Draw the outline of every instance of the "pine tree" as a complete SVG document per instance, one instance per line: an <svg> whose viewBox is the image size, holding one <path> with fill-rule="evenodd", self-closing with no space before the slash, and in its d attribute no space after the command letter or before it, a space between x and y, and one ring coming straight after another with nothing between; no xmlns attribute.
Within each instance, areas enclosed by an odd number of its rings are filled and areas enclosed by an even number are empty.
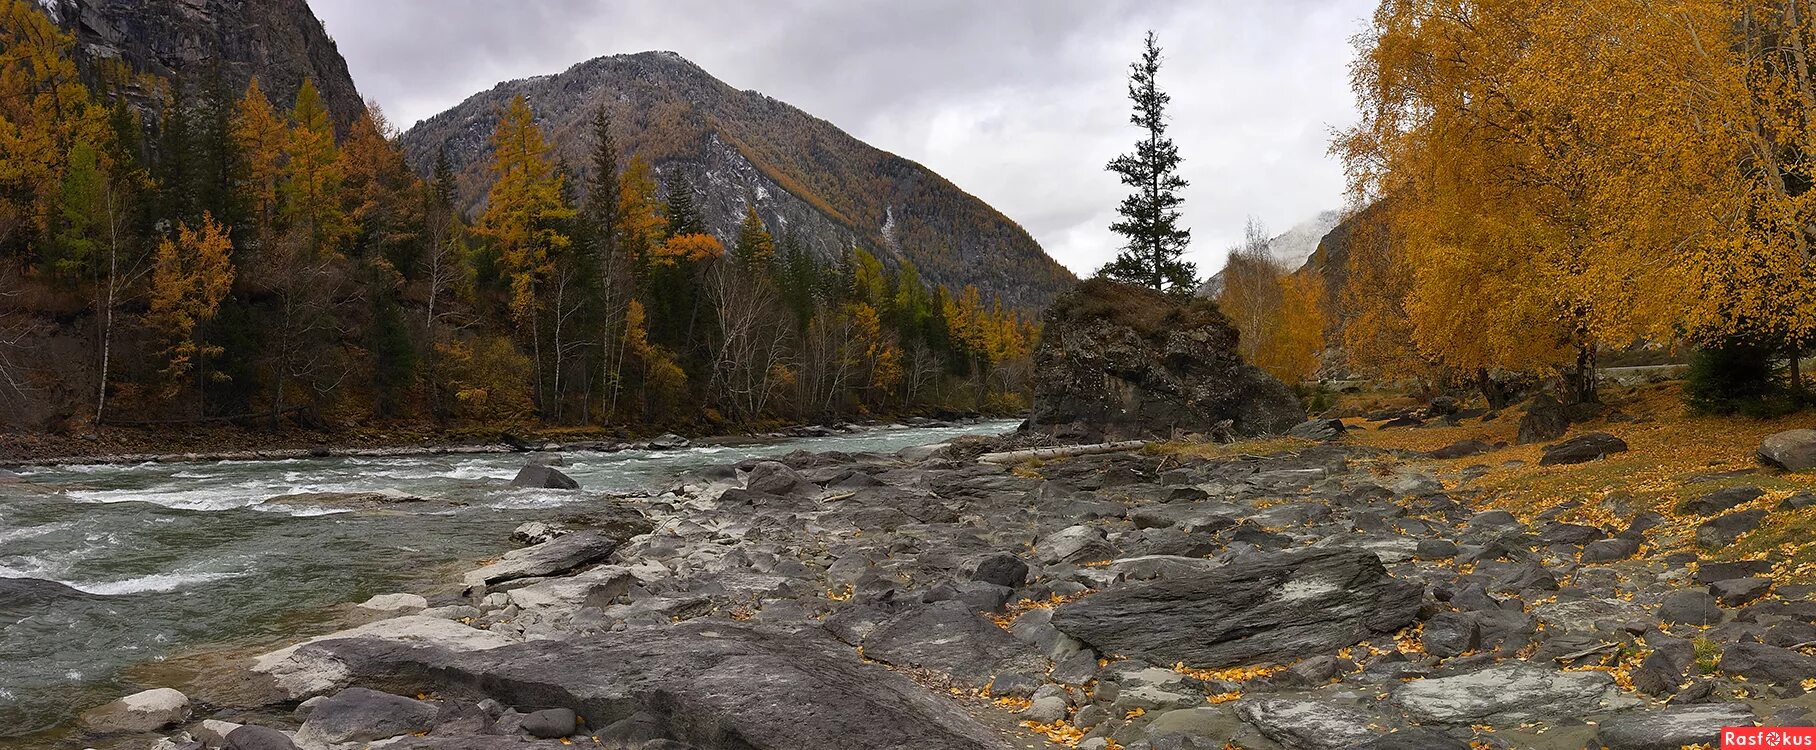
<svg viewBox="0 0 1816 750"><path fill-rule="evenodd" d="M667 182L667 203L668 233L671 238L687 235L706 233L705 223L696 205L694 191L686 175L677 169L675 173Z"/></svg>
<svg viewBox="0 0 1816 750"><path fill-rule="evenodd" d="M1111 225L1111 230L1127 238L1127 243L1113 261L1100 270L1100 274L1118 280L1147 286L1157 290L1188 294L1196 285L1195 266L1181 258L1190 240L1190 230L1179 226L1181 198L1179 192L1189 184L1177 172L1181 159L1173 142L1165 134L1165 107L1171 97L1159 89L1155 80L1163 59L1154 32L1147 33L1143 58L1131 66L1129 95L1135 106L1130 122L1146 131L1146 138L1138 142L1133 153L1123 155L1110 162L1107 169L1118 174L1125 185L1135 189L1118 207L1123 219Z"/></svg>

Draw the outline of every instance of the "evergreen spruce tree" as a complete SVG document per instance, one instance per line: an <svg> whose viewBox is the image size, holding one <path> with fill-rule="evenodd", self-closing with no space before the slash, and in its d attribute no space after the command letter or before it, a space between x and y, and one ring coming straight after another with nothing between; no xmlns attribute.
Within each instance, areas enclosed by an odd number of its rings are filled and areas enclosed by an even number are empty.
<svg viewBox="0 0 1816 750"><path fill-rule="evenodd" d="M704 222L695 203L695 195L687 176L677 168L675 172L667 181L668 231L669 237L674 237L692 234L703 234L707 231Z"/></svg>
<svg viewBox="0 0 1816 750"><path fill-rule="evenodd" d="M1177 172L1181 159L1173 142L1165 134L1165 107L1171 97L1159 89L1155 80L1163 59L1154 32L1148 32L1142 59L1131 65L1129 95L1135 107L1130 122L1146 131L1146 137L1138 142L1133 153L1121 155L1108 164L1107 169L1118 174L1125 185L1135 189L1118 207L1123 218L1109 227L1128 240L1117 257L1098 272L1110 278L1175 293L1190 293L1196 286L1195 266L1181 258L1190 241L1190 230L1179 226L1181 198L1178 193L1189 184Z"/></svg>
<svg viewBox="0 0 1816 750"><path fill-rule="evenodd" d="M619 155L616 143L612 136L609 118L603 106L595 115L593 122L595 145L591 159L592 175L587 187L587 217L593 225L599 258L611 258L617 246L617 230L620 223L621 207L621 195L618 163Z"/></svg>

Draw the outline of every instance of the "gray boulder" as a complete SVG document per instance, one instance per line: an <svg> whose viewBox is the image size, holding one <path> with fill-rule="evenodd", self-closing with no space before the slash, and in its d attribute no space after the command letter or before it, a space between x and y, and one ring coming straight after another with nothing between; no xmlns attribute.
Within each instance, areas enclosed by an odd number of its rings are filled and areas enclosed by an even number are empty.
<svg viewBox="0 0 1816 750"><path fill-rule="evenodd" d="M1593 432L1580 435L1550 446L1546 446L1540 461L1540 465L1566 465L1583 463L1599 459L1607 455L1628 451L1628 445L1619 438L1606 433Z"/></svg>
<svg viewBox="0 0 1816 750"><path fill-rule="evenodd" d="M1291 428L1288 432L1290 436L1322 442L1338 440L1346 434L1346 427L1340 419L1313 419L1299 424Z"/></svg>
<svg viewBox="0 0 1816 750"><path fill-rule="evenodd" d="M972 580L990 583L1016 589L1026 583L1029 570L1028 565L1016 556L1008 554L996 554L979 561L972 575Z"/></svg>
<svg viewBox="0 0 1816 750"><path fill-rule="evenodd" d="M1816 468L1816 430L1806 429L1798 429L1773 434L1763 440L1757 452L1757 456L1761 462L1773 467L1795 472Z"/></svg>
<svg viewBox="0 0 1816 750"><path fill-rule="evenodd" d="M578 729L578 715L570 708L553 708L536 711L525 716L521 725L522 730L534 737L549 739L565 738L576 733Z"/></svg>
<svg viewBox="0 0 1816 750"><path fill-rule="evenodd" d="M435 705L405 697L362 688L349 688L316 703L296 736L296 743L306 747L323 746L351 742L365 742L425 731L431 727L438 713Z"/></svg>
<svg viewBox="0 0 1816 750"><path fill-rule="evenodd" d="M1736 607L1755 601L1768 593L1774 583L1774 579L1767 577L1755 577L1720 581L1709 584L1709 591L1717 600L1720 605L1728 607Z"/></svg>
<svg viewBox="0 0 1816 750"><path fill-rule="evenodd" d="M297 750L297 746L288 735L275 729L254 725L243 725L227 733L224 750Z"/></svg>
<svg viewBox="0 0 1816 750"><path fill-rule="evenodd" d="M1235 708L1237 715L1260 731L1262 735L1289 748L1308 750L1339 750L1372 739L1377 733L1369 726L1373 718L1355 709L1324 701L1280 698L1258 698L1239 701Z"/></svg>
<svg viewBox="0 0 1816 750"><path fill-rule="evenodd" d="M1642 540L1628 537L1619 537L1592 541L1585 545L1579 559L1584 563L1610 562L1627 559L1637 554L1642 544Z"/></svg>
<svg viewBox="0 0 1816 750"><path fill-rule="evenodd" d="M1611 676L1600 672L1562 672L1521 662L1511 662L1464 675L1418 680L1401 685L1393 694L1393 701L1415 718L1428 722L1446 724L1492 724L1582 717L1590 714L1637 704L1637 700L1624 696L1614 685Z"/></svg>
<svg viewBox="0 0 1816 750"><path fill-rule="evenodd" d="M1723 512L1761 497L1764 493L1761 488L1754 486L1740 486L1721 489L1680 503L1677 507L1678 513L1701 515L1712 515Z"/></svg>
<svg viewBox="0 0 1816 750"><path fill-rule="evenodd" d="M1527 412L1519 424L1516 442L1521 445L1544 442L1562 437L1568 429L1569 423L1568 413L1563 405L1550 395L1542 393L1534 397L1529 404Z"/></svg>
<svg viewBox="0 0 1816 750"><path fill-rule="evenodd" d="M1718 549L1732 544L1745 534L1759 527L1768 515L1768 511L1761 509L1754 509L1730 513L1705 522L1698 527L1695 534L1698 545L1708 549Z"/></svg>
<svg viewBox="0 0 1816 750"><path fill-rule="evenodd" d="M1679 590L1666 594L1657 612L1659 619L1666 624L1681 624L1702 626L1720 623L1723 615L1714 596L1706 591L1696 590Z"/></svg>
<svg viewBox="0 0 1816 750"><path fill-rule="evenodd" d="M487 586L522 578L552 576L575 571L589 564L605 560L619 545L620 541L602 532L588 530L564 535L543 543L510 551L497 562L466 574L465 583L469 586Z"/></svg>
<svg viewBox="0 0 1816 750"><path fill-rule="evenodd" d="M181 692L170 688L158 688L129 695L83 713L79 721L86 730L96 733L140 733L149 732L186 721L190 714L190 699Z"/></svg>
<svg viewBox="0 0 1816 750"><path fill-rule="evenodd" d="M1753 726L1758 718L1746 703L1715 703L1710 704L1668 706L1657 709L1623 713L1601 723L1597 732L1597 742L1609 750L1674 750L1691 745L1720 745L1720 729L1729 726Z"/></svg>
<svg viewBox="0 0 1816 750"><path fill-rule="evenodd" d="M1061 607L1053 614L1052 625L1101 652L1145 659L1156 664L1216 668L1264 662L1282 663L1300 657L1333 651L1377 634L1390 633L1414 621L1424 587L1389 577L1376 554L1357 549L1323 548L1247 555L1216 567L1183 571L1149 583L1125 584Z"/></svg>
<svg viewBox="0 0 1816 750"><path fill-rule="evenodd" d="M1807 656L1797 651L1758 643L1742 643L1731 644L1725 648L1719 666L1722 671L1732 675L1739 675L1750 680L1785 686L1794 686L1816 675L1816 657Z"/></svg>
<svg viewBox="0 0 1816 750"><path fill-rule="evenodd" d="M581 488L579 483L553 467L540 464L531 464L523 467L512 481L510 486L517 487L573 490Z"/></svg>
<svg viewBox="0 0 1816 750"><path fill-rule="evenodd" d="M665 627L616 632L569 640L540 640L484 651L457 653L439 648L369 640L321 642L310 648L329 650L359 685L403 693L428 692L464 699L490 698L507 705L571 708L596 727L648 714L670 729L670 739L706 748L865 750L1007 750L1005 742L951 701L885 669L863 663L852 650L816 630L785 631L720 621L692 620Z"/></svg>

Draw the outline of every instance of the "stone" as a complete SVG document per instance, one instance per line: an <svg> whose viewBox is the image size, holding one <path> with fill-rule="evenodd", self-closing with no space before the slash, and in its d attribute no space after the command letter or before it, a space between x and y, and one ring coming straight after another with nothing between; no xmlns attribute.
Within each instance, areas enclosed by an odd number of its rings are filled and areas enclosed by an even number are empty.
<svg viewBox="0 0 1816 750"><path fill-rule="evenodd" d="M206 747L217 748L225 746L227 742L227 736L233 731L241 727L241 724L212 719L205 719L191 730L191 734L198 740L202 741Z"/></svg>
<svg viewBox="0 0 1816 750"><path fill-rule="evenodd" d="M1264 736L1287 747L1311 750L1340 750L1371 739L1377 734L1370 727L1371 717L1357 710L1323 701L1276 698L1260 698L1239 700L1234 709L1238 716L1259 730Z"/></svg>
<svg viewBox="0 0 1816 750"><path fill-rule="evenodd" d="M1302 404L1289 387L1241 358L1237 350L1238 330L1209 299L1176 296L1096 277L1081 283L1051 303L1043 319L1044 330L1056 333L1043 337L1034 355L1033 412L1027 427L1034 431L1094 441L1172 437L1175 430L1213 436L1220 431L1234 437L1284 433L1306 419Z"/></svg>
<svg viewBox="0 0 1816 750"><path fill-rule="evenodd" d="M1709 584L1709 591L1723 607L1738 607L1756 600L1766 595L1774 584L1774 579L1767 577L1755 577L1718 581Z"/></svg>
<svg viewBox="0 0 1816 750"><path fill-rule="evenodd" d="M1797 686L1804 680L1816 675L1816 657L1807 656L1797 651L1758 643L1741 642L1726 646L1718 667L1725 673L1742 676L1750 680L1785 686Z"/></svg>
<svg viewBox="0 0 1816 750"><path fill-rule="evenodd" d="M532 464L522 467L510 484L512 487L575 490L580 488L579 483L553 467L539 464Z"/></svg>
<svg viewBox="0 0 1816 750"><path fill-rule="evenodd" d="M658 450L679 450L687 448L691 445L691 440L670 432L651 440L648 444L651 449Z"/></svg>
<svg viewBox="0 0 1816 750"><path fill-rule="evenodd" d="M515 528L510 537L511 541L524 545L540 544L551 540L568 532L568 529L552 524L540 521L530 521L522 524Z"/></svg>
<svg viewBox="0 0 1816 750"><path fill-rule="evenodd" d="M1058 531L1041 539L1036 544L1035 553L1042 563L1084 563L1105 561L1115 557L1115 550L1108 545L1103 530L1094 526L1076 525Z"/></svg>
<svg viewBox="0 0 1816 750"><path fill-rule="evenodd" d="M1702 626L1719 624L1724 616L1714 596L1706 591L1694 590L1678 590L1666 594L1657 612L1657 617L1664 623Z"/></svg>
<svg viewBox="0 0 1816 750"><path fill-rule="evenodd" d="M268 653L256 659L252 671L273 677L278 688L291 698L298 700L337 691L347 686L352 676L346 664L336 658L332 649L320 647L331 642L366 640L391 643L432 645L451 651L466 651L496 648L512 644L514 640L498 633L474 628L444 619L417 615L389 619L326 635Z"/></svg>
<svg viewBox="0 0 1816 750"><path fill-rule="evenodd" d="M1445 560L1455 557L1458 553L1458 547L1454 542L1443 539L1421 539L1416 544L1413 557L1423 560Z"/></svg>
<svg viewBox="0 0 1816 750"><path fill-rule="evenodd" d="M1680 503L1677 507L1677 511L1682 514L1711 515L1723 512L1757 499L1765 494L1761 488L1754 486L1740 486L1721 489Z"/></svg>
<svg viewBox="0 0 1816 750"><path fill-rule="evenodd" d="M798 750L804 748L863 748L867 750L1009 750L1005 742L950 700L882 667L864 663L853 650L815 629L785 630L717 620L692 620L655 628L642 628L566 640L537 640L484 651L453 652L439 647L356 639L318 644L343 663L359 685L389 690L486 697L508 705L571 708L592 726L603 726L644 714L669 729L669 739L708 748L738 747L747 750Z"/></svg>
<svg viewBox="0 0 1816 750"><path fill-rule="evenodd" d="M1773 569L1772 563L1765 560L1740 560L1738 561L1707 561L1699 562L1693 579L1696 583L1707 585L1717 581L1770 575Z"/></svg>
<svg viewBox="0 0 1816 750"><path fill-rule="evenodd" d="M1637 554L1642 545L1642 539L1618 537L1593 541L1585 545L1579 559L1583 563L1597 563L1617 561L1627 559Z"/></svg>
<svg viewBox="0 0 1816 750"><path fill-rule="evenodd" d="M1026 583L1029 572L1029 566L1018 557L1008 554L995 554L980 560L972 573L971 580L990 583L1011 588L1018 588Z"/></svg>
<svg viewBox="0 0 1816 750"><path fill-rule="evenodd" d="M1054 610L1052 625L1101 652L1144 659L1159 665L1182 663L1198 668L1216 668L1265 662L1281 663L1342 648L1377 634L1390 633L1414 621L1424 587L1390 577L1375 554L1361 550L1332 547L1244 555L1219 566L1174 574L1156 581L1118 586Z"/></svg>
<svg viewBox="0 0 1816 750"><path fill-rule="evenodd" d="M533 712L525 716L521 725L522 730L534 737L549 739L565 738L575 734L578 730L577 715L574 710L566 708L552 708Z"/></svg>
<svg viewBox="0 0 1816 750"><path fill-rule="evenodd" d="M1542 544L1557 544L1579 546L1604 538L1606 535L1602 530L1592 526L1554 522L1540 530L1537 541Z"/></svg>
<svg viewBox="0 0 1816 750"><path fill-rule="evenodd" d="M1590 432L1546 447L1539 463L1544 466L1577 464L1599 459L1607 455L1628 451L1627 443L1619 438L1609 434L1600 432Z"/></svg>
<svg viewBox="0 0 1816 750"><path fill-rule="evenodd" d="M1314 419L1299 424L1293 427L1288 431L1288 435L1308 440L1323 442L1341 439L1346 434L1346 427L1340 419Z"/></svg>
<svg viewBox="0 0 1816 750"><path fill-rule="evenodd" d="M1637 704L1637 700L1624 696L1614 685L1611 677L1602 672L1562 672L1521 662L1510 662L1467 674L1418 680L1400 685L1391 695L1394 702L1420 721L1445 724L1495 724L1573 718Z"/></svg>
<svg viewBox="0 0 1816 750"><path fill-rule="evenodd" d="M1788 471L1796 472L1816 468L1816 430L1806 429L1798 429L1776 433L1764 439L1757 452L1758 459L1766 465Z"/></svg>
<svg viewBox="0 0 1816 750"><path fill-rule="evenodd" d="M245 725L231 731L227 736L224 750L298 750L297 746L289 736L275 729L254 725Z"/></svg>
<svg viewBox="0 0 1816 750"><path fill-rule="evenodd" d="M421 613L428 608L428 600L420 595L405 593L394 593L374 596L355 606L364 610L390 615L400 615Z"/></svg>
<svg viewBox="0 0 1816 750"><path fill-rule="evenodd" d="M1426 621L1421 631L1422 645L1428 653L1441 658L1449 658L1477 649L1480 645L1480 630L1475 618L1459 613L1446 612L1435 615Z"/></svg>
<svg viewBox="0 0 1816 750"><path fill-rule="evenodd" d="M1494 446L1476 440L1462 440L1426 453L1428 458L1443 460L1461 458L1478 455L1492 451Z"/></svg>
<svg viewBox="0 0 1816 750"><path fill-rule="evenodd" d="M945 674L961 685L980 688L998 673L1044 668L1032 648L959 602L940 602L901 614L881 624L862 640L863 653L866 657L894 666L925 669Z"/></svg>
<svg viewBox="0 0 1816 750"><path fill-rule="evenodd" d="M1608 750L1674 750L1691 745L1720 746L1720 729L1730 726L1753 726L1758 718L1746 703L1712 703L1708 704L1669 706L1657 709L1624 712L1602 722L1597 729L1597 743Z"/></svg>
<svg viewBox="0 0 1816 750"><path fill-rule="evenodd" d="M1718 549L1731 545L1745 534L1758 528L1768 515L1768 511L1761 509L1754 509L1731 513L1706 521L1697 528L1695 535L1698 545L1706 549Z"/></svg>
<svg viewBox="0 0 1816 750"><path fill-rule="evenodd" d="M484 567L467 573L463 579L469 588L492 585L521 578L554 576L574 571L587 565L605 560L620 545L619 541L604 533L589 530L568 534L544 543L507 552L500 560Z"/></svg>
<svg viewBox="0 0 1816 750"><path fill-rule="evenodd" d="M101 734L118 733L146 733L187 721L190 715L190 699L181 692L170 688L157 688L129 695L83 713L80 717L80 724L90 732Z"/></svg>
<svg viewBox="0 0 1816 750"><path fill-rule="evenodd" d="M1470 750L1470 744L1437 731L1425 728L1411 728L1390 733L1354 746L1348 750Z"/></svg>
<svg viewBox="0 0 1816 750"><path fill-rule="evenodd" d="M786 465L775 461L764 461L756 464L749 471L746 477L745 489L755 492L780 496L787 496L799 494L818 494L819 488L806 480L802 475Z"/></svg>
<svg viewBox="0 0 1816 750"><path fill-rule="evenodd" d="M1548 394L1541 393L1532 398L1526 413L1519 423L1516 444L1524 445L1554 440L1563 436L1569 428L1569 418L1564 406Z"/></svg>
<svg viewBox="0 0 1816 750"><path fill-rule="evenodd" d="M316 704L295 737L296 744L306 747L324 746L350 742L366 742L429 730L438 714L436 705L401 696L356 687L344 690Z"/></svg>

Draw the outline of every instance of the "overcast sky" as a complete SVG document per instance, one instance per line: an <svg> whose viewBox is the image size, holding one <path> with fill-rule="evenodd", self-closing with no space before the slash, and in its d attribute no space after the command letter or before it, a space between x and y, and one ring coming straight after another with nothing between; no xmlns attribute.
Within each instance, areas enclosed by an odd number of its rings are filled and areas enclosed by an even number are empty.
<svg viewBox="0 0 1816 750"><path fill-rule="evenodd" d="M718 0L309 0L347 60L363 95L378 101L399 128L433 115L500 81L553 73L596 56L658 49L675 50L734 87L760 91L823 118L875 146L921 162L991 204L1028 229L1052 256L1083 276L1113 257L1119 242L1107 229L1125 189L1102 166L1134 143L1139 133L1127 121L1126 75L1146 29L1156 29L1166 54L1160 85L1172 95L1171 132L1185 159L1185 219L1195 233L1191 254L1205 275L1216 269L1252 214L1276 233L1344 202L1341 166L1327 155L1331 131L1355 118L1348 80L1352 36L1364 28L1374 0L912 0L765 0L759 3Z"/></svg>

